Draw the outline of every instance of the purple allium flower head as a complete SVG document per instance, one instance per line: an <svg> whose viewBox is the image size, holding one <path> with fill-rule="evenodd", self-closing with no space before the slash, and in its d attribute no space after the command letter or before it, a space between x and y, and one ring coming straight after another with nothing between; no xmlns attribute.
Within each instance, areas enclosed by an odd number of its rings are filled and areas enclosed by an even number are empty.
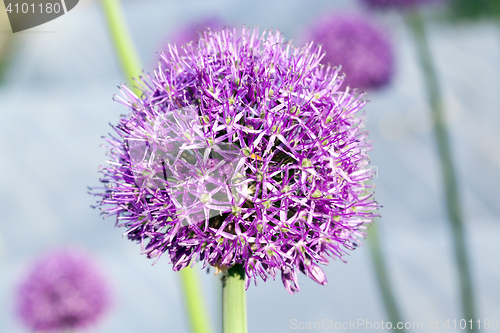
<svg viewBox="0 0 500 333"><path fill-rule="evenodd" d="M346 74L345 83L351 87L365 89L373 89L380 88L388 84L393 76L394 60L392 45L386 33L364 16L353 14L330 14L319 19L310 29L307 34L308 40L313 40L317 43L322 45L326 55L322 60L323 64L341 65L341 71Z"/></svg>
<svg viewBox="0 0 500 333"><path fill-rule="evenodd" d="M204 31L208 29L215 30L213 31L221 30L225 25L219 17L215 16L208 16L189 23L185 25L181 26L172 34L169 42L161 44L161 50L168 49L168 45L175 44L180 47L192 41L195 45ZM157 61L161 61L160 51L157 56Z"/></svg>
<svg viewBox="0 0 500 333"><path fill-rule="evenodd" d="M356 92L338 89L343 81L336 68L319 64L323 56L320 48L310 44L303 48L296 48L284 41L280 33L268 31L260 36L257 29L206 31L196 47L188 44L182 51L171 45L153 76L146 78L139 98L124 86L119 100L131 110L115 128L117 135L107 137L111 165L102 169L104 188L95 194L102 196L101 207L105 215L117 215L117 225L128 229L125 235L141 244L144 253L150 258L159 258L165 251L169 254L174 270L179 270L200 260L221 270L243 263L247 277L247 288L251 279L274 277L280 272L285 287L291 293L299 290L297 272L302 272L320 284L326 284L326 277L318 264L328 264L328 257L342 258L347 249L354 249L366 226L376 214L377 205L373 198L372 186L366 182L372 177L367 152L370 148L362 119L356 116L365 103Z"/></svg>
<svg viewBox="0 0 500 333"><path fill-rule="evenodd" d="M37 261L24 281L20 284L17 295L17 308L19 316L27 326L36 331L57 331L84 328L93 324L102 316L109 306L109 293L107 283L92 261L82 252L74 250L65 250L48 254Z"/></svg>
<svg viewBox="0 0 500 333"><path fill-rule="evenodd" d="M366 5L373 8L386 9L392 9L405 10L414 8L422 5L440 2L447 1L445 0L359 0Z"/></svg>

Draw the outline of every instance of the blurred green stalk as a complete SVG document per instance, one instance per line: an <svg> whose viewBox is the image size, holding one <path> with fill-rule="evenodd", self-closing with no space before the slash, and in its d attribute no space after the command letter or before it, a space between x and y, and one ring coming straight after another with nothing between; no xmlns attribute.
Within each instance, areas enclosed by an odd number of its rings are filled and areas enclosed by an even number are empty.
<svg viewBox="0 0 500 333"><path fill-rule="evenodd" d="M207 313L205 304L201 298L202 293L201 286L197 273L191 267L186 267L180 271L183 287L184 297L190 318L190 323L192 332L199 333L208 333L212 332L209 323L208 313Z"/></svg>
<svg viewBox="0 0 500 333"><path fill-rule="evenodd" d="M392 289L390 284L389 277L381 248L377 227L377 223L373 223L368 230L368 237L367 239L371 256L375 269L377 279L384 303L387 315L389 320L392 324L392 326L396 331L405 332L405 328L397 329L397 325L399 322L404 323L399 312Z"/></svg>
<svg viewBox="0 0 500 333"><path fill-rule="evenodd" d="M7 72L12 56L12 49L13 39L14 33L2 33L0 36L0 85L4 83ZM8 23L7 13L4 15L0 15L0 32L4 32L4 30L10 30L9 21Z"/></svg>
<svg viewBox="0 0 500 333"><path fill-rule="evenodd" d="M0 85L4 83L6 74L7 74L8 66L10 62L11 54L12 42L13 38L11 34L7 34L5 35L0 37Z"/></svg>
<svg viewBox="0 0 500 333"><path fill-rule="evenodd" d="M137 78L141 75L142 71L138 54L136 50L131 36L125 21L125 19L119 0L102 0L102 5L110 34L123 72L131 89L140 97L140 91L134 87L135 82L134 82L133 78Z"/></svg>
<svg viewBox="0 0 500 333"><path fill-rule="evenodd" d="M122 9L119 0L102 0L104 14L111 36L118 57L123 71L132 90L140 97L141 91L134 87L134 82L132 78L138 78L141 74L141 67L138 55L127 27ZM198 277L194 269L187 267L180 272L185 297L185 301L192 332L197 333L210 333L212 332L207 311L202 296L201 298L202 291Z"/></svg>
<svg viewBox="0 0 500 333"><path fill-rule="evenodd" d="M445 189L447 214L451 226L453 237L455 256L458 267L463 311L464 318L468 321L472 319L474 325L476 319L473 292L466 250L466 245L457 184L446 125L444 110L440 91L435 70L433 65L423 19L416 10L406 16L406 20L415 40L418 56L423 72L426 87L432 113L435 135L437 143ZM469 332L477 332L476 328L473 324L472 330L468 325Z"/></svg>
<svg viewBox="0 0 500 333"><path fill-rule="evenodd" d="M226 277L223 278L222 296L223 328L223 333L247 333L246 297L245 284L245 271L243 265L239 264L236 264L229 269Z"/></svg>

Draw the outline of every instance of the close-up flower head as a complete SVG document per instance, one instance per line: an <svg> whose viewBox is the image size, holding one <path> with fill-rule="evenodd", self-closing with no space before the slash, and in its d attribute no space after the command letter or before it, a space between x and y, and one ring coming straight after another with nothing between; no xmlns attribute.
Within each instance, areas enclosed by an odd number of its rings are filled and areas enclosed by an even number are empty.
<svg viewBox="0 0 500 333"><path fill-rule="evenodd" d="M394 68L394 61L393 48L387 32L373 22L367 16L356 14L342 14L332 13L322 17L311 26L306 33L308 40L314 40L317 44L321 44L326 55L321 62L325 64L329 63L335 66L341 66L341 71L346 74L345 83L352 88L367 89L374 89L381 88L389 84L393 76Z"/></svg>
<svg viewBox="0 0 500 333"><path fill-rule="evenodd" d="M0 17L0 156L1 209L0 248L0 332L66 333L105 332L246 333L250 332L341 331L355 324L356 330L408 332L454 328L473 333L500 327L500 293L497 237L500 233L498 196L500 160L500 116L498 98L500 75L499 24L500 0L374 0L262 1L66 0L36 4L5 1L5 12Z"/></svg>
<svg viewBox="0 0 500 333"><path fill-rule="evenodd" d="M110 166L102 168L102 181L106 186L102 193L101 208L106 215L116 215L118 225L127 228L127 237L140 243L144 253L152 259L168 252L175 271L200 260L223 271L236 264L243 264L248 279L275 277L279 272L289 293L299 290L297 272L302 272L322 285L328 280L318 264L328 264L328 257L342 258L346 251L357 247L366 225L372 221L377 207L368 181L372 176L367 153L370 148L362 119L356 116L365 103L355 91L339 89L343 79L334 67L321 65L322 50L312 44L300 49L285 41L279 32L267 31L260 36L257 29L244 29L240 32L228 29L219 32L207 31L197 45L188 45L183 50L172 46L162 56L163 61L152 76L145 79L140 98L123 86L121 102L131 111L115 128L117 136L108 136Z"/></svg>
<svg viewBox="0 0 500 333"><path fill-rule="evenodd" d="M25 325L35 331L53 332L86 328L95 324L104 314L108 310L110 302L110 295L107 282L92 260L83 252L71 249L51 252L40 258L35 262L28 274L18 287L17 296L17 312Z"/></svg>

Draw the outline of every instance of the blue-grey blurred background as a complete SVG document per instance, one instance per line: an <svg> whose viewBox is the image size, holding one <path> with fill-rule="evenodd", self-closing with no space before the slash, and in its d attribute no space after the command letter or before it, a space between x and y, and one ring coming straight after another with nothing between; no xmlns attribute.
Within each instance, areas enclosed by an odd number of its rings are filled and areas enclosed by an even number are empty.
<svg viewBox="0 0 500 333"><path fill-rule="evenodd" d="M15 317L13 301L17 284L35 257L52 248L75 243L90 250L110 279L115 297L113 309L91 332L188 332L178 274L172 271L166 256L156 265L140 254L140 247L120 236L126 230L114 228L114 219L103 220L90 206L97 200L87 194L87 186L98 186L98 168L106 159L101 137L111 131L110 127L126 109L111 99L125 80L116 61L98 1L83 0L71 11L54 21L12 36L2 3L0 10L2 42L13 37L0 93L0 332L29 332ZM405 321L424 323L420 332L431 331L427 323L439 321L440 328L447 320L462 319L459 290L432 126L421 73L416 60L413 41L402 19L396 13L376 14L375 19L390 32L396 51L396 76L389 88L367 94L366 118L374 148L371 154L372 164L378 168L376 198L383 207L378 225L392 284ZM442 6L426 10L430 43L443 92L466 224L465 229L479 319L500 320L500 220L500 25L494 18L477 15L472 20L452 21ZM304 276L300 276L301 291L293 296L287 293L279 280L262 282L248 289L249 332L292 332L291 320L302 322L329 321L338 322L387 320L367 245L352 252L347 265L337 260L325 268L329 285L321 286ZM305 26L327 11L364 11L354 0L140 0L123 2L128 23L146 71L151 72L157 58L156 52L178 27L207 16L218 16L229 24L281 29L287 39L296 38ZM200 270L207 300L215 329L220 332L219 278Z"/></svg>

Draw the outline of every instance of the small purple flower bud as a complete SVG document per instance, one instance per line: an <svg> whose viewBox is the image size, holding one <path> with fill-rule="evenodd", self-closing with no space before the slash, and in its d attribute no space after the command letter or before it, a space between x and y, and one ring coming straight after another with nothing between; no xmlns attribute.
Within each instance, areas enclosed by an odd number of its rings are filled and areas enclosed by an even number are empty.
<svg viewBox="0 0 500 333"><path fill-rule="evenodd" d="M299 269L307 276L314 280L316 282L323 285L326 285L327 281L326 275L325 274L323 270L317 265L313 263L309 260L305 260L304 262L299 265Z"/></svg>
<svg viewBox="0 0 500 333"><path fill-rule="evenodd" d="M389 84L393 76L394 68L394 60L393 49L387 33L364 16L352 14L329 14L316 21L306 34L308 38L321 45L326 54L321 62L325 64L329 63L334 66L341 66L341 71L346 74L345 83L352 88L369 89L381 88Z"/></svg>
<svg viewBox="0 0 500 333"><path fill-rule="evenodd" d="M297 274L295 270L290 268L284 268L281 273L282 281L286 290L291 294L300 291L299 285L298 282Z"/></svg>
<svg viewBox="0 0 500 333"><path fill-rule="evenodd" d="M104 187L97 190L103 214L117 217L117 225L127 229L126 236L143 245L143 253L158 260L165 253L169 254L174 270L180 270L199 260L222 271L236 264L244 264L248 285L251 280L274 278L280 271L285 288L291 293L299 290L297 271L301 271L320 284L326 284L326 277L317 264L327 264L326 257L342 257L354 244L377 213L367 152L371 149L359 112L365 103L355 91L340 89L343 79L336 68L319 64L323 56L320 48L311 43L300 49L285 41L279 32L268 31L260 35L257 29L226 29L219 32L207 30L197 45L187 44L182 50L169 45L154 75L145 77L140 98L124 86L119 101L131 111L114 129L118 135L107 137L111 165L102 169Z"/></svg>
<svg viewBox="0 0 500 333"><path fill-rule="evenodd" d="M58 331L85 328L95 324L103 315L109 306L110 297L107 283L97 268L87 255L79 251L73 250L65 250L51 253L39 259L19 286L17 294L17 310L20 317L27 326L35 331Z"/></svg>

